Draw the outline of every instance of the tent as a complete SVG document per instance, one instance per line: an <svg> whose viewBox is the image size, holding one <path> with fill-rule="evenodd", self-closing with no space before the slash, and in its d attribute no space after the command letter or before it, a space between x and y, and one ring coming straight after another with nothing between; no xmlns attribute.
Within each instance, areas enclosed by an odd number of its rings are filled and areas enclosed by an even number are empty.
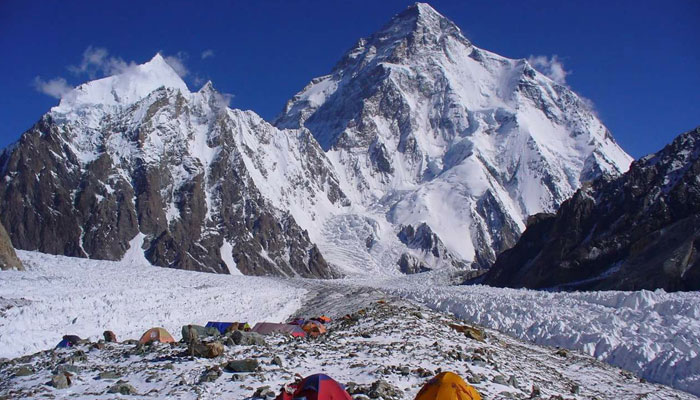
<svg viewBox="0 0 700 400"><path fill-rule="evenodd" d="M275 400L352 400L352 398L338 382L326 375L322 374L316 374L307 377L297 384L289 386L284 388Z"/></svg>
<svg viewBox="0 0 700 400"><path fill-rule="evenodd" d="M296 318L292 320L287 324L302 326L304 324L305 320L306 319L300 318Z"/></svg>
<svg viewBox="0 0 700 400"><path fill-rule="evenodd" d="M317 321L307 321L301 328L309 335L313 337L317 337L327 332L325 326L321 323Z"/></svg>
<svg viewBox="0 0 700 400"><path fill-rule="evenodd" d="M331 318L325 315L321 315L320 317L312 318L312 320L318 321L323 323L325 324L330 322L331 320Z"/></svg>
<svg viewBox="0 0 700 400"><path fill-rule="evenodd" d="M242 330L243 331L250 331L251 327L248 323L230 322L219 322L209 321L206 325L207 329L208 328L212 327L217 329L221 334L225 334L228 331Z"/></svg>
<svg viewBox="0 0 700 400"><path fill-rule="evenodd" d="M276 323L260 322L253 327L252 331L264 335L268 335L276 333L280 333L289 334L295 337L302 337L306 336L306 332L297 325L286 324Z"/></svg>
<svg viewBox="0 0 700 400"><path fill-rule="evenodd" d="M63 348L75 346L81 339L81 338L75 335L64 335L61 340L56 347L57 348Z"/></svg>
<svg viewBox="0 0 700 400"><path fill-rule="evenodd" d="M150 329L143 334L138 343L145 344L150 343L156 341L163 343L174 343L175 341L171 335L164 328L156 327Z"/></svg>
<svg viewBox="0 0 700 400"><path fill-rule="evenodd" d="M442 372L431 379L426 383L416 396L415 400L481 400L481 397L475 388L466 383L461 377L454 373L450 372Z"/></svg>

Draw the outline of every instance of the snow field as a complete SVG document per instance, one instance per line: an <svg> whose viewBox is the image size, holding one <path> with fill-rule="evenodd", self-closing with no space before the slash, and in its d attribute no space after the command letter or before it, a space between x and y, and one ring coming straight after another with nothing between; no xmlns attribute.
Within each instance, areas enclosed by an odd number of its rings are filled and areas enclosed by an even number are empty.
<svg viewBox="0 0 700 400"><path fill-rule="evenodd" d="M53 348L66 333L97 341L105 330L113 330L119 340L138 339L149 327L160 326L166 328L176 339L180 339L182 324L204 324L209 320L246 321L252 324L261 321L282 321L300 307L305 290L294 288L276 279L209 274L146 266L142 264L91 260L48 255L34 252L17 251L28 271L4 271L0 277L0 357L11 358Z"/></svg>

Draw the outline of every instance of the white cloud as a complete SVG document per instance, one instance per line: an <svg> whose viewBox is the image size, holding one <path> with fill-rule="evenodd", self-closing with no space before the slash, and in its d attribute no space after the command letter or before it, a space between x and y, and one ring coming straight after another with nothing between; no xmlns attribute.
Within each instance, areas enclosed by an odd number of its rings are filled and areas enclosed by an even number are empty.
<svg viewBox="0 0 700 400"><path fill-rule="evenodd" d="M189 74L189 70L185 65L185 61L188 57L187 53L183 52L179 52L175 55L169 56L164 56L164 60L170 65L181 78L183 78Z"/></svg>
<svg viewBox="0 0 700 400"><path fill-rule="evenodd" d="M213 50L211 49L205 49L201 54L201 59L203 60L214 56L215 54Z"/></svg>
<svg viewBox="0 0 700 400"><path fill-rule="evenodd" d="M230 107L229 106L234 96L233 94L216 92L214 95L214 98L217 105L218 106L222 108L226 107Z"/></svg>
<svg viewBox="0 0 700 400"><path fill-rule="evenodd" d="M86 75L91 79L95 79L98 75L107 76L122 73L136 66L136 63L132 61L128 62L124 61L121 57L110 56L108 51L104 48L89 46L83 53L83 57L79 66L70 65L67 69L76 75Z"/></svg>
<svg viewBox="0 0 700 400"><path fill-rule="evenodd" d="M554 81L562 85L566 85L566 76L572 72L566 70L557 55L549 57L541 55L537 56L531 56L528 58L528 62L536 69Z"/></svg>
<svg viewBox="0 0 700 400"><path fill-rule="evenodd" d="M37 76L34 80L33 83L34 88L39 92L43 93L52 97L60 99L64 95L73 89L67 82L64 78L59 77L46 81Z"/></svg>

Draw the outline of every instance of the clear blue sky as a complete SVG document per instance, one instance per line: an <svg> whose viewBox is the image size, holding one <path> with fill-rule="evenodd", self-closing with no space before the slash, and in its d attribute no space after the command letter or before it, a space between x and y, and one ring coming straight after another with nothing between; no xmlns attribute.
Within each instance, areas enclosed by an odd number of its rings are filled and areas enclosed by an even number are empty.
<svg viewBox="0 0 700 400"><path fill-rule="evenodd" d="M107 49L110 56L141 63L147 61L158 51L182 58L189 72L185 79L192 90L199 89L195 83L210 78L218 90L233 94L232 107L254 110L269 121L281 110L285 102L313 77L327 74L340 56L360 38L369 35L412 2L404 1L202 1L191 4L179 1L48 1L0 0L0 148L12 143L58 100L35 90L36 76L45 81L61 77L73 86L88 80L87 75L69 71L69 66L79 66L87 47ZM478 46L510 58L526 58L532 55L558 56L570 73L565 80L575 91L592 100L598 112L623 148L635 157L657 150L678 134L700 123L700 0L636 1L431 1L437 10L457 23L469 39ZM202 58L204 50L212 50L213 56Z"/></svg>

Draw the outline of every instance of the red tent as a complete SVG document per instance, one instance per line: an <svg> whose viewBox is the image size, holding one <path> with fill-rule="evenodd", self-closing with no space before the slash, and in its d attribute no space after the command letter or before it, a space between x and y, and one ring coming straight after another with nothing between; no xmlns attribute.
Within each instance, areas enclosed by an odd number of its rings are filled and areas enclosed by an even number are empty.
<svg viewBox="0 0 700 400"><path fill-rule="evenodd" d="M338 382L326 375L322 374L316 374L307 377L297 384L282 389L276 400L342 400L352 400L352 398Z"/></svg>

